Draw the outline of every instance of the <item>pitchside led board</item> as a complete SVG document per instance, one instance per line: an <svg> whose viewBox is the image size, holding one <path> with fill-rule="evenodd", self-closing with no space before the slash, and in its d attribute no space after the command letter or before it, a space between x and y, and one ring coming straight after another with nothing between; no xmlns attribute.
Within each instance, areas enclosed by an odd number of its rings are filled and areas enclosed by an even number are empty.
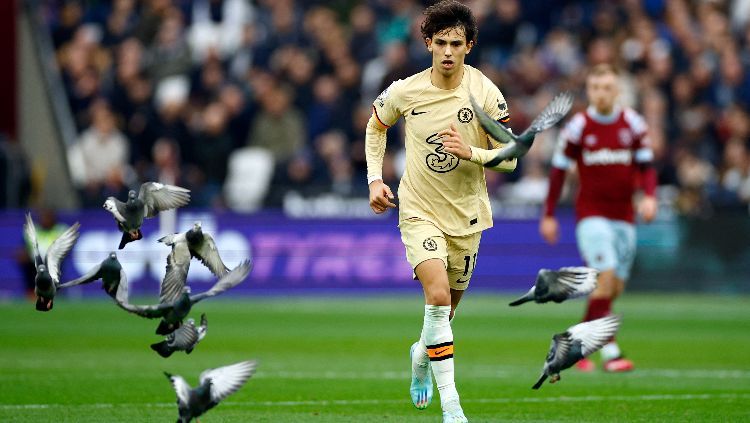
<svg viewBox="0 0 750 423"><path fill-rule="evenodd" d="M204 231L211 233L226 264L231 268L247 257L252 259L254 266L250 278L231 291L232 295L276 293L330 294L351 292L420 291L419 284L411 279L412 272L405 258L395 215L371 219L291 219L280 213L265 212L251 215L227 213L180 211L177 216L177 231L184 231L200 220ZM472 288L511 291L525 290L532 285L538 268L545 267L551 268L581 264L574 242L572 231L564 231L562 243L554 247L546 246L539 237L536 220L513 220L497 219L494 227L483 234L479 256L471 284ZM144 222L142 240L130 243L122 250L116 250L121 236L112 217L98 210L76 213L60 213L60 220L66 223L81 222L81 236L63 266L63 282L77 277L105 258L110 251L116 251L125 269L134 295L157 294L159 282L164 274L169 247L156 241L162 236L157 218ZM0 296L16 296L23 292L22 274L13 256L22 243L23 211L0 213L0 271L4 275ZM195 258L190 267L188 282L198 291L213 284L216 278ZM97 283L65 290L69 296L105 296Z"/></svg>

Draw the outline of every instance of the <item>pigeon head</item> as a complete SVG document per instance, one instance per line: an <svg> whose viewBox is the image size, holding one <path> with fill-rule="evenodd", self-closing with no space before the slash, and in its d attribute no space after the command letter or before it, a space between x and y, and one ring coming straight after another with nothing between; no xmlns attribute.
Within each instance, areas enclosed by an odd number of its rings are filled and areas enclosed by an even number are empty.
<svg viewBox="0 0 750 423"><path fill-rule="evenodd" d="M109 259L114 260L118 259L117 258L117 256L115 252L113 251L114 252L110 252L109 257Z"/></svg>
<svg viewBox="0 0 750 423"><path fill-rule="evenodd" d="M188 243L194 244L200 242L203 237L201 225L199 221L194 224L193 228L186 232L186 236Z"/></svg>
<svg viewBox="0 0 750 423"><path fill-rule="evenodd" d="M37 272L40 273L45 273L47 269L47 267L43 264L41 264L37 266Z"/></svg>
<svg viewBox="0 0 750 423"><path fill-rule="evenodd" d="M133 200L137 198L137 194L134 190L130 190L128 193L128 198L129 200Z"/></svg>
<svg viewBox="0 0 750 423"><path fill-rule="evenodd" d="M186 324L192 326L196 325L195 324L195 320L191 318L189 319L187 319Z"/></svg>
<svg viewBox="0 0 750 423"><path fill-rule="evenodd" d="M182 290L183 293L186 294L190 294L191 292L191 288L188 286L184 286Z"/></svg>

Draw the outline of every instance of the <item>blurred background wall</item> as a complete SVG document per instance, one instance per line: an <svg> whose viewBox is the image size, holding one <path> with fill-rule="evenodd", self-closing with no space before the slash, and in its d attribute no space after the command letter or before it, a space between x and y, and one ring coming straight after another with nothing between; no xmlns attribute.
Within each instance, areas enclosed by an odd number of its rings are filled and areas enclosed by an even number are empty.
<svg viewBox="0 0 750 423"><path fill-rule="evenodd" d="M363 136L372 100L392 81L429 67L430 61L418 31L425 2L404 0L320 1L262 0L12 0L0 4L1 50L8 64L0 70L3 96L0 102L0 186L0 270L5 276L0 292L7 297L20 294L25 280L20 268L22 211L54 210L60 222L82 221L85 238L66 265L72 277L114 247L117 234L111 217L100 208L107 195L123 197L128 189L151 179L191 188L193 200L172 223L146 222L147 240L129 245L123 253L136 279L155 286L159 273L142 269L164 266L149 255L166 253L154 241L161 233L184 229L196 216L246 243L227 241L229 256L246 253L275 262L264 283L257 268L252 277L257 289L271 292L273 287L300 288L298 277L321 289L413 289L393 216L378 219L368 210ZM479 43L467 59L499 85L509 102L513 127L521 130L555 93L567 89L578 94L574 112L585 107L583 84L587 67L598 62L614 62L624 71L622 103L643 112L652 131L659 174L660 216L655 224L639 226L639 252L630 289L749 292L750 114L750 0L559 1L467 0L480 20ZM567 239L557 247L544 245L535 228L547 187L546 176L558 134L554 129L542 134L514 174L486 174L497 225L483 241L475 287L517 290L531 283L537 268L580 264L573 241L570 212L564 218ZM395 189L404 161L402 129L398 125L390 131L383 178ZM294 244L297 239L328 239L329 246L315 253L328 258L310 267L309 243ZM577 180L573 173L567 183L563 201L569 205ZM360 261L341 260L349 249L367 252ZM381 261L389 265L382 278L376 276Z"/></svg>

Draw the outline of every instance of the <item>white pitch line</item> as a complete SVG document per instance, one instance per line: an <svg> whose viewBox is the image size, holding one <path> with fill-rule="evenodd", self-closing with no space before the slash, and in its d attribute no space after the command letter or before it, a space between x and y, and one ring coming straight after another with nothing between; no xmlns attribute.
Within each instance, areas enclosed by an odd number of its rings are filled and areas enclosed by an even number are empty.
<svg viewBox="0 0 750 423"><path fill-rule="evenodd" d="M410 378L410 371L366 371L362 372L348 371L266 371L261 370L253 378L258 379L291 379L304 380L308 379L333 380L403 380ZM716 380L737 379L750 379L750 371L744 370L718 369L714 370L708 369L651 369L645 368L622 375L626 377L653 377L681 379L712 379ZM470 379L498 379L526 375L538 372L536 368L527 370L519 369L506 370L502 368L494 370L488 367L481 367L486 370L471 369L460 373L460 377ZM101 380L118 380L123 378L123 373L99 373L91 375L90 379ZM24 374L5 375L0 378L5 381L28 379L28 375ZM55 374L48 377L55 378Z"/></svg>
<svg viewBox="0 0 750 423"><path fill-rule="evenodd" d="M750 393L724 393L722 394L657 394L629 396L625 395L601 396L595 395L575 397L569 396L512 398L485 398L475 399L469 398L461 400L466 403L539 403L572 402L617 401L665 401L737 399L750 399ZM238 402L226 401L221 404L228 406L258 407L328 406L377 405L409 403L408 399L384 399L380 400L372 399L370 400L327 400ZM48 409L57 408L90 408L141 407L168 408L176 407L174 402L158 403L103 403L81 404L4 404L0 405L0 410Z"/></svg>

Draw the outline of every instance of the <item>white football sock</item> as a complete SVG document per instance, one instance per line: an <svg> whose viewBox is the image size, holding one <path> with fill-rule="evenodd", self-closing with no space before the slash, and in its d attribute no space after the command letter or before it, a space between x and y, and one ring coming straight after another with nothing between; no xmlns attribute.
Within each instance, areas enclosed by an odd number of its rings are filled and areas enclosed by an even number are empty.
<svg viewBox="0 0 750 423"><path fill-rule="evenodd" d="M429 362L429 357L427 351L423 333L422 333L419 340L416 344L412 358L412 364L414 372L421 378L423 373L427 370Z"/></svg>
<svg viewBox="0 0 750 423"><path fill-rule="evenodd" d="M423 338L426 345L433 373L439 392L442 406L444 407L450 402L457 406L459 397L455 386L454 377L453 344L453 336L449 320L450 306L425 305L425 311L423 333Z"/></svg>
<svg viewBox="0 0 750 423"><path fill-rule="evenodd" d="M607 361L621 357L621 352L617 343L613 341L604 345L601 350L601 356L603 361Z"/></svg>

